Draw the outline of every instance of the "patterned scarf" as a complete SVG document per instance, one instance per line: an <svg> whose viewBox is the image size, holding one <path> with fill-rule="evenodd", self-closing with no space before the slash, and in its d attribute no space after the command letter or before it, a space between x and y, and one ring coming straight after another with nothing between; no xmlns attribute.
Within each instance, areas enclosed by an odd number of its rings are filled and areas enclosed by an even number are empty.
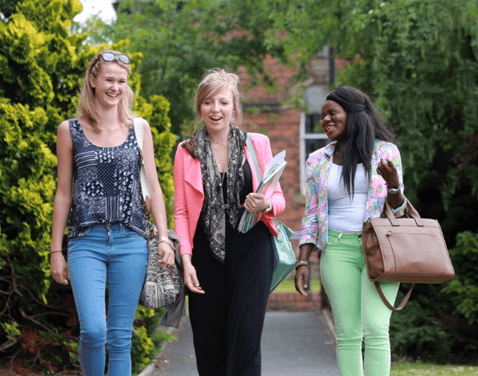
<svg viewBox="0 0 478 376"><path fill-rule="evenodd" d="M234 126L230 126L229 137L228 141L229 145L228 160L226 206L223 197L221 174L219 170L211 147L211 143L205 127L201 128L196 132L187 140L182 145L194 159L200 159L204 192L205 197L202 209L201 216L206 234L208 238L212 252L217 259L224 262L225 256L225 247L226 213L227 212L230 224L235 228L240 218L239 216L240 204L239 195L244 185L244 176L242 167L242 163L245 153L246 132Z"/></svg>

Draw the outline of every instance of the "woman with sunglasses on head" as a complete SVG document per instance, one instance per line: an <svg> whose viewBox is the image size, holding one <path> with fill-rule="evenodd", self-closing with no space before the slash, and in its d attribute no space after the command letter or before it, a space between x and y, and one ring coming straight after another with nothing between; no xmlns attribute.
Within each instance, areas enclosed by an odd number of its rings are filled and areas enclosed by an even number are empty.
<svg viewBox="0 0 478 376"><path fill-rule="evenodd" d="M337 336L337 356L340 375L346 376L362 376L364 367L366 376L389 376L391 360L389 336L389 324L392 311L384 304L373 284L368 278L361 246L361 234L364 221L381 216L386 200L397 217L403 215L406 205L404 195L400 152L395 144L395 133L391 125L384 121L368 96L360 90L350 87L339 87L328 94L322 109L322 128L332 143L310 154L307 163L306 181L307 187L306 206L301 230L299 260L296 265L295 286L298 292L306 296L303 286L309 278L308 259L315 246L322 252L320 263L321 279L332 306ZM398 282L381 283L381 288L389 301L395 301L399 286ZM362 340L365 344L365 354L362 360Z"/></svg>
<svg viewBox="0 0 478 376"><path fill-rule="evenodd" d="M51 273L56 282L67 285L69 274L81 328L79 352L80 364L84 376L103 376L105 368L105 342L107 346L109 358L108 371L109 376L131 376L131 347L132 327L142 287L145 279L147 262L147 241L146 224L142 204L138 164L138 149L130 109L133 99L133 93L127 82L130 66L130 57L111 50L104 50L94 57L88 67L78 106L78 117L59 124L57 140L58 182L54 205L51 253ZM151 191L152 213L161 238L167 239L167 221L164 200L155 165L152 137L148 122L144 121L144 162ZM174 265L174 251L166 240L158 244L163 265ZM68 266L62 253L62 241L68 218ZM108 308L105 302L106 285L108 289Z"/></svg>
<svg viewBox="0 0 478 376"><path fill-rule="evenodd" d="M189 290L189 311L199 376L257 376L261 374L261 358L260 343L273 272L276 263L272 236L278 235L272 218L284 210L285 202L279 183L274 190L267 190L264 194L254 193L259 184L251 151L253 146L262 174L273 157L269 140L265 135L250 133L251 145L247 141L247 133L238 127L242 119L237 75L218 69L210 70L199 86L195 96L196 126L200 120L203 125L190 138L179 145L176 152L174 168L175 198L175 226L180 242L180 252L184 267L184 281ZM237 226L244 210L263 213L261 219L245 234L239 232Z"/></svg>

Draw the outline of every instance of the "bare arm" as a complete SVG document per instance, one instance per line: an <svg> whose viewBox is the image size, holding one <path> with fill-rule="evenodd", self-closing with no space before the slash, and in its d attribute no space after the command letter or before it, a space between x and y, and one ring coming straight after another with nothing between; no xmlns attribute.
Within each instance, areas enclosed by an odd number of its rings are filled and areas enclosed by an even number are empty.
<svg viewBox="0 0 478 376"><path fill-rule="evenodd" d="M197 276L196 270L192 263L191 259L193 255L186 253L181 256L182 261L184 268L184 282L191 292L202 294L206 293L205 292L200 285Z"/></svg>
<svg viewBox="0 0 478 376"><path fill-rule="evenodd" d="M53 277L56 282L66 285L68 284L67 277L68 273L65 259L61 251L63 238L72 202L72 188L73 162L72 141L68 121L59 124L57 136L57 143L56 147L57 151L58 166L57 171L58 177L57 190L55 195L52 227L51 258L51 272Z"/></svg>
<svg viewBox="0 0 478 376"><path fill-rule="evenodd" d="M295 279L295 287L298 292L307 298L307 294L304 288L308 288L307 283L309 276L309 268L305 265L297 267L296 271L294 281ZM300 246L299 256L299 260L308 260L315 246L315 245L311 243L307 243Z"/></svg>
<svg viewBox="0 0 478 376"><path fill-rule="evenodd" d="M148 179L151 195L151 212L158 230L159 239L163 237L168 238L167 227L167 216L163 193L158 178L154 155L153 141L150 127L147 121L143 120L144 138L143 151L144 159L144 163ZM159 253L162 258L159 264L166 265L174 265L174 251L168 243L161 242L158 247Z"/></svg>

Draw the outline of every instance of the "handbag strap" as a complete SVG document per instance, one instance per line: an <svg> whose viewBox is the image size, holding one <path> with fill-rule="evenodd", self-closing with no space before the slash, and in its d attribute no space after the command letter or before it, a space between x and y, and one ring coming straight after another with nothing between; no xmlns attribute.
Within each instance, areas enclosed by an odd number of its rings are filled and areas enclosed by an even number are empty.
<svg viewBox="0 0 478 376"><path fill-rule="evenodd" d="M414 219L418 227L424 227L424 223L420 216L418 212L413 206L408 199L405 198L406 202L406 208L405 215L406 217ZM388 218L392 226L396 227L399 226L398 222L395 217L387 200L385 200L385 204L383 212L386 218Z"/></svg>
<svg viewBox="0 0 478 376"><path fill-rule="evenodd" d="M146 170L144 166L143 149L144 137L143 118L137 116L134 120L134 129L138 147L139 155L138 161L139 167L140 182L143 201L148 212L152 211L151 210L151 197L149 185Z"/></svg>
<svg viewBox="0 0 478 376"><path fill-rule="evenodd" d="M412 285L400 304L397 308L390 304L384 294L380 286L379 282L374 282L377 291L385 305L392 311L398 311L402 310L408 301L411 295L414 285ZM424 227L423 221L420 216L417 210L413 206L408 199L405 198L406 202L406 211L405 216L414 219L418 227ZM392 211L390 205L386 199L384 210L383 212L390 222L392 226L396 227L400 226L395 216Z"/></svg>
<svg viewBox="0 0 478 376"><path fill-rule="evenodd" d="M251 155L253 161L257 176L258 182L260 183L262 179L262 174L260 168L255 150L249 133L247 133L247 140L249 151ZM281 224L274 216L273 220L276 227L276 229L279 233Z"/></svg>
<svg viewBox="0 0 478 376"><path fill-rule="evenodd" d="M379 295L384 303L390 310L394 311L398 311L402 310L407 303L411 295L414 285L412 285L407 293L397 308L394 307L387 299L384 294L382 290L379 282L373 282ZM405 216L413 218L418 226L423 226L423 221L418 213L411 203L405 197L406 203L406 211ZM387 218L392 226L400 226L395 216L392 211L390 206L387 200L385 200L385 204L382 216Z"/></svg>
<svg viewBox="0 0 478 376"><path fill-rule="evenodd" d="M251 154L254 165L256 171L257 177L259 184L262 179L262 175L258 162L254 147L249 133L247 133L247 141L250 153Z"/></svg>
<svg viewBox="0 0 478 376"><path fill-rule="evenodd" d="M409 290L405 296L402 300L402 301L397 308L390 304L384 294L382 290L379 282L374 282L377 291L385 305L391 310L394 311L398 311L402 310L408 301L412 292L414 285L413 283Z"/></svg>

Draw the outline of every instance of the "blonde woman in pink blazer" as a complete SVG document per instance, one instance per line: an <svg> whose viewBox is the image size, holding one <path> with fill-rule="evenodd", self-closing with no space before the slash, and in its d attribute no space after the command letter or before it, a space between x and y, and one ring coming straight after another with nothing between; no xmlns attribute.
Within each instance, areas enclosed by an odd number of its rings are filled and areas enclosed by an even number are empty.
<svg viewBox="0 0 478 376"><path fill-rule="evenodd" d="M261 374L260 341L273 272L277 264L272 237L278 235L272 218L285 209L285 203L280 186L264 194L254 193L259 184L249 148L246 132L237 127L242 119L238 88L238 76L218 69L209 72L199 85L196 95L196 126L200 120L205 125L177 147L174 168L175 194L175 228L180 240L180 253L184 268L185 284L189 290L189 310L196 354L198 371L201 376L243 375L254 376ZM265 135L250 134L262 173L272 157L269 140ZM237 227L243 211L264 213L261 219L247 234L238 233Z"/></svg>

